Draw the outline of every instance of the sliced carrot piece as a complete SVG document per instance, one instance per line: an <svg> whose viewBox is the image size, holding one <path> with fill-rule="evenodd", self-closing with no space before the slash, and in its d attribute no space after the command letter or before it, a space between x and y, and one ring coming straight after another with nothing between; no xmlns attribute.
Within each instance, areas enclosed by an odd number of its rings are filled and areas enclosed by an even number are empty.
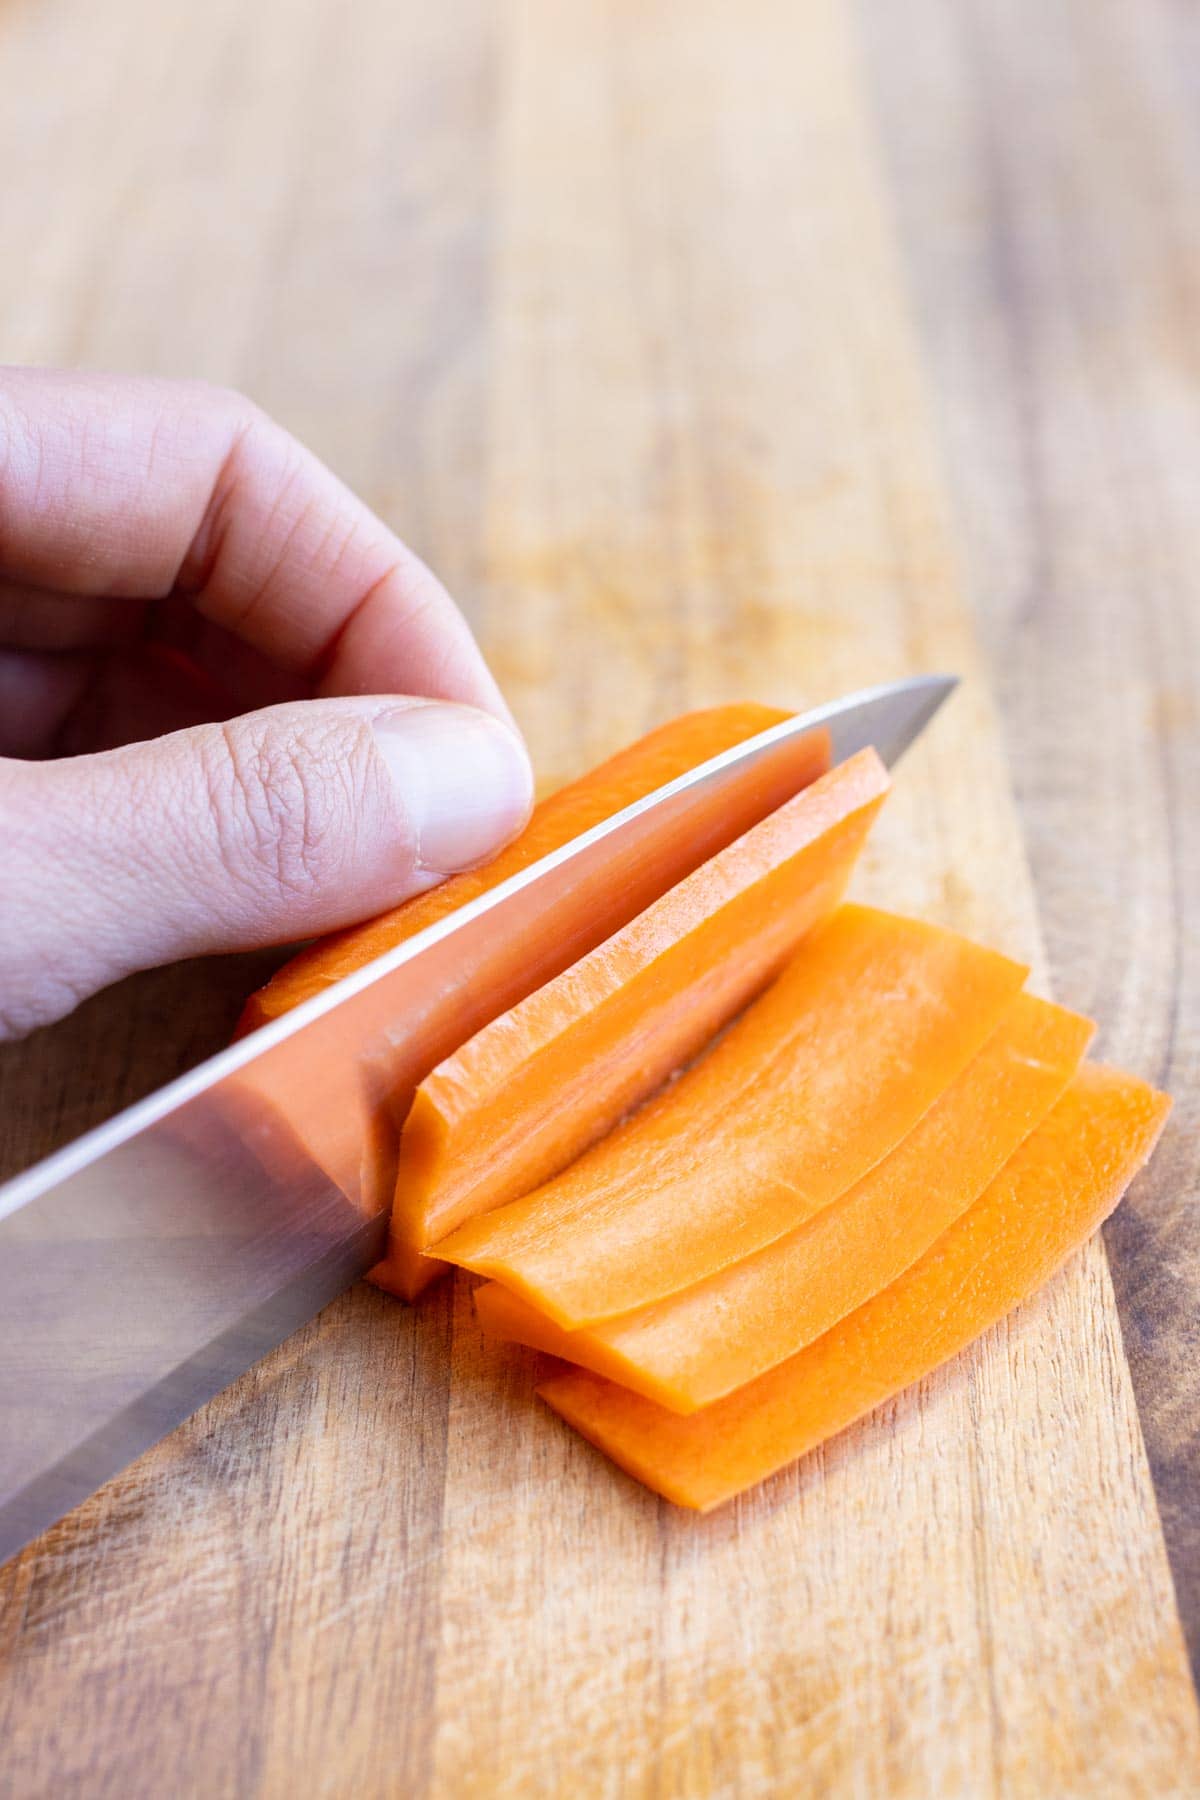
<svg viewBox="0 0 1200 1800"><path fill-rule="evenodd" d="M402 1132L393 1221L396 1234L418 1251L474 1215L521 1196L557 1173L686 1062L768 981L808 929L838 903L890 781L875 752L867 749L824 776L701 866L599 947L471 1038L420 1084Z"/></svg>
<svg viewBox="0 0 1200 1800"><path fill-rule="evenodd" d="M985 1043L1028 972L1021 965L933 925L847 904L809 934L774 986L755 1002L706 1058L558 1177L530 1195L464 1225L435 1247L439 1256L497 1278L567 1329L579 1329L676 1294L773 1242L831 1204L894 1148Z"/></svg>
<svg viewBox="0 0 1200 1800"><path fill-rule="evenodd" d="M985 1046L890 1155L841 1198L784 1239L668 1300L584 1331L566 1333L499 1283L487 1283L474 1294L478 1317L485 1331L561 1357L599 1373L679 1413L690 1413L725 1396L795 1354L900 1276L974 1202L1062 1095L1082 1059L1094 1029L1090 1021L1044 1000L1020 993Z"/></svg>
<svg viewBox="0 0 1200 1800"><path fill-rule="evenodd" d="M239 1026L239 1036L284 1013L525 868L598 823L704 761L786 719L786 712L753 703L740 703L690 713L669 721L537 805L524 832L487 865L452 877L438 887L364 923L324 937L295 956L247 1001ZM800 742L791 793L829 766L828 734L816 733Z"/></svg>
<svg viewBox="0 0 1200 1800"><path fill-rule="evenodd" d="M676 1504L707 1512L787 1465L949 1359L1045 1282L1105 1218L1153 1149L1171 1106L1168 1098L1118 1070L1087 1065L1078 1073L1057 1105L982 1196L907 1273L799 1354L706 1409L684 1418L582 1369L565 1371L538 1388L549 1405L626 1471Z"/></svg>

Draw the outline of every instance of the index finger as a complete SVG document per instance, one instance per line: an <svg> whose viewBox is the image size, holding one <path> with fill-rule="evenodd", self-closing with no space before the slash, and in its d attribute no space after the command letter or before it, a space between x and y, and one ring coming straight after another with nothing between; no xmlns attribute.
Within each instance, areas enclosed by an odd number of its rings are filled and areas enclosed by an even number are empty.
<svg viewBox="0 0 1200 1800"><path fill-rule="evenodd" d="M426 566L311 453L242 396L203 384L10 367L0 371L0 577L17 585L82 596L160 598L174 591L189 593L200 612L326 693L404 692L464 702L511 717L463 616Z"/></svg>

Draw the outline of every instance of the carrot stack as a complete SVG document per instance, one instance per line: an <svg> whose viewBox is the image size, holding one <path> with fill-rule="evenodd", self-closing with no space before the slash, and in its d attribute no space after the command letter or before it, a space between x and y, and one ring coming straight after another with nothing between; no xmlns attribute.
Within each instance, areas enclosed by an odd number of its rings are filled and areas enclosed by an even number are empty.
<svg viewBox="0 0 1200 1800"><path fill-rule="evenodd" d="M1140 1079L1085 1061L1092 1023L1024 990L1025 967L945 929L841 899L889 781L873 751L826 769L827 745L799 747L785 803L710 821L705 842L664 868L659 897L550 980L505 1008L481 1002L481 1025L403 1098L391 1247L375 1279L410 1299L451 1263L487 1277L474 1298L485 1331L561 1359L538 1392L553 1409L631 1474L677 1504L706 1511L764 1479L952 1356L1043 1283L1107 1215L1153 1149L1171 1103ZM745 706L680 719L542 805L524 836L491 865L304 954L250 1003L247 1024L273 1016L719 748L762 729L779 715Z"/></svg>

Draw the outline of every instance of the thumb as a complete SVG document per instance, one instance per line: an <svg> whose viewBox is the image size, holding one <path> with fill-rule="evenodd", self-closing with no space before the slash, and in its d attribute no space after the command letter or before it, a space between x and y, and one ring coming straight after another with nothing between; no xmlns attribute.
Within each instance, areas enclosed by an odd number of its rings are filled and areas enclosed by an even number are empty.
<svg viewBox="0 0 1200 1800"><path fill-rule="evenodd" d="M15 1036L67 1012L87 994L131 971L189 955L288 941L359 921L488 856L516 833L528 815L532 785L527 754L516 732L490 715L463 705L383 697L296 702L100 754L38 764L0 760L0 841L9 846L0 876L0 906L7 925L0 948L0 1035Z"/></svg>

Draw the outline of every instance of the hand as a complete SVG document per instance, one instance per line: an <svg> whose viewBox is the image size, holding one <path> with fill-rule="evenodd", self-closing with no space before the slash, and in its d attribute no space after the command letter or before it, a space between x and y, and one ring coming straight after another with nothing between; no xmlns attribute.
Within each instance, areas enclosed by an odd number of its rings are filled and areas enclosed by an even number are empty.
<svg viewBox="0 0 1200 1800"><path fill-rule="evenodd" d="M433 575L311 455L243 398L207 386L29 370L0 370L0 1036L14 1036L68 1012L82 997L130 971L188 955L289 941L362 919L487 856L518 830L528 814L532 783L524 746L465 622Z"/></svg>

